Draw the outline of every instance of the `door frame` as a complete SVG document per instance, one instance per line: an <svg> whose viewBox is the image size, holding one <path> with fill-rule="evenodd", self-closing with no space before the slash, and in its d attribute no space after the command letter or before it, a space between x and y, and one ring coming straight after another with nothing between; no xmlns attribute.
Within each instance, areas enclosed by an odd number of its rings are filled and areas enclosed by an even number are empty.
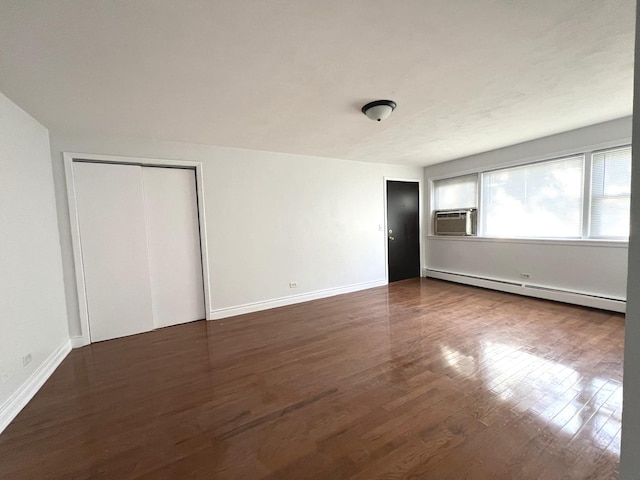
<svg viewBox="0 0 640 480"><path fill-rule="evenodd" d="M80 341L73 346L83 346L91 343L85 280L80 232L73 167L73 162L102 163L191 169L195 171L202 269L206 321L211 319L210 277L208 255L204 189L203 184L203 162L193 161L161 159L107 155L63 152L65 174L70 221L76 285L80 318L81 333Z"/></svg>
<svg viewBox="0 0 640 480"><path fill-rule="evenodd" d="M423 183L423 179L419 178L403 178L389 177L385 176L383 179L383 192L384 214L384 229L383 233L385 257L385 279L387 284L389 284L389 267L388 260L389 256L388 247L388 223L387 200L387 182L392 181L418 183L419 205L418 215L419 227L419 252L420 258L419 273L419 277L424 277L424 251L423 224L424 208Z"/></svg>

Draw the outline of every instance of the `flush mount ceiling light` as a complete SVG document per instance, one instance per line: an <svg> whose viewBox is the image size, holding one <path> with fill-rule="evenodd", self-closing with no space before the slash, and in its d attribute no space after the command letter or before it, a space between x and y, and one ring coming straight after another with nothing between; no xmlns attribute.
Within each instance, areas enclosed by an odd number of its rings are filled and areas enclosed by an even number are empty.
<svg viewBox="0 0 640 480"><path fill-rule="evenodd" d="M373 120L380 121L388 117L396 107L396 102L389 100L379 100L368 103L362 107L362 112L369 118Z"/></svg>

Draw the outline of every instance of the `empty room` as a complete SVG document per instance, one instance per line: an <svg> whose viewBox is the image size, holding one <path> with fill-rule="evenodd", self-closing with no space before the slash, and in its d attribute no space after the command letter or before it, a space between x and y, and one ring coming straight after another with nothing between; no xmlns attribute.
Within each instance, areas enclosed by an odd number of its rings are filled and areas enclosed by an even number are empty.
<svg viewBox="0 0 640 480"><path fill-rule="evenodd" d="M0 478L5 479L640 479L640 175L632 168L640 95L634 93L636 3L631 0L540 2L505 0L294 1L150 0L1 0L0 9Z"/></svg>

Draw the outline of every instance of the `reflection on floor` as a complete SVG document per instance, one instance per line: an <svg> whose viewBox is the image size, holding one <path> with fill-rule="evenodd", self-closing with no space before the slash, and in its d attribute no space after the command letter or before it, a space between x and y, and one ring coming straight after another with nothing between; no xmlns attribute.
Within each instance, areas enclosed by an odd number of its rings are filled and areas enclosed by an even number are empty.
<svg viewBox="0 0 640 480"><path fill-rule="evenodd" d="M573 437L580 432L590 436L599 447L619 455L621 422L622 388L621 382L605 376L590 376L586 378L573 368L521 350L517 347L498 343L481 341L480 346L480 362L486 366L480 370L474 357L464 355L448 347L442 347L443 359L461 375L470 378L481 375L484 387L502 401L513 403L512 408L519 412L530 412L546 423L551 431Z"/></svg>
<svg viewBox="0 0 640 480"><path fill-rule="evenodd" d="M82 479L87 478L147 479L168 478L267 479L420 478L447 479L616 479L620 440L623 315L543 301L438 281L417 280L219 321L188 324L74 350L39 393L0 438L0 478Z"/></svg>

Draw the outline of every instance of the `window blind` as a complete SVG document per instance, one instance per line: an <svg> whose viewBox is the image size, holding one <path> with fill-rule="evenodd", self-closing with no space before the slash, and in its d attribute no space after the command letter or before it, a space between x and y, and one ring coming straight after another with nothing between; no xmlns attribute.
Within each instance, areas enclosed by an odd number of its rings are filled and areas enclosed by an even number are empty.
<svg viewBox="0 0 640 480"><path fill-rule="evenodd" d="M439 210L477 207L478 175L476 174L467 175L434 181L434 209Z"/></svg>
<svg viewBox="0 0 640 480"><path fill-rule="evenodd" d="M590 216L590 237L628 237L629 233L631 173L631 147L617 149L593 153L592 160L591 203Z"/></svg>
<svg viewBox="0 0 640 480"><path fill-rule="evenodd" d="M482 234L487 236L508 237L559 238L582 237L582 220L584 156L577 156L482 173Z"/></svg>

